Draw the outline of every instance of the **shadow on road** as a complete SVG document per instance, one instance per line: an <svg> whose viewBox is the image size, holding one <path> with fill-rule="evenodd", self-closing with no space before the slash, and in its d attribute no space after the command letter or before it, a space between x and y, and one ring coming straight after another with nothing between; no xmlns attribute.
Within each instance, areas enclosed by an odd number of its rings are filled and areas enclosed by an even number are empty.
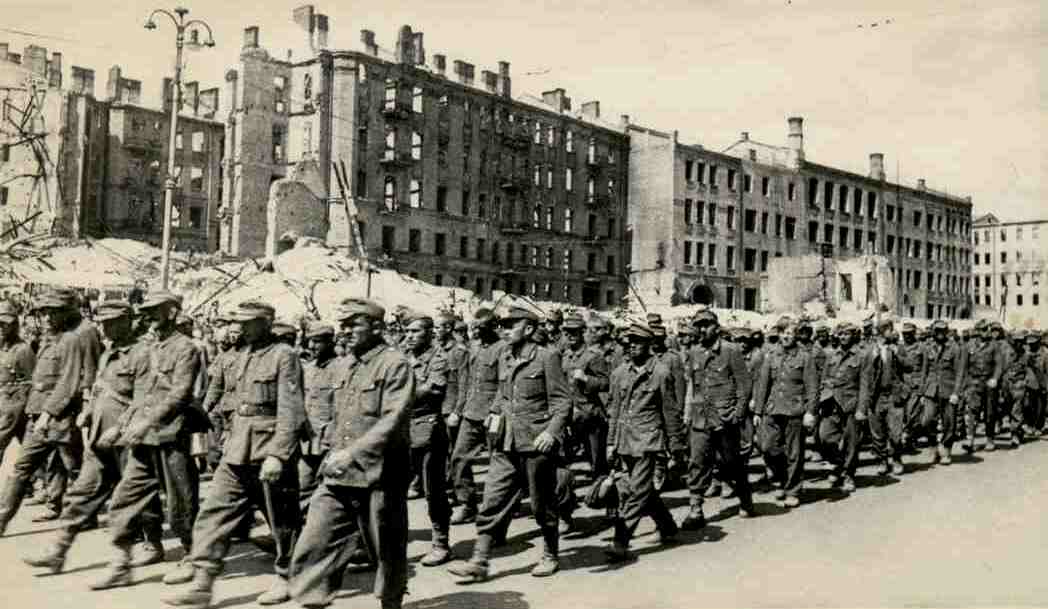
<svg viewBox="0 0 1048 609"><path fill-rule="evenodd" d="M522 593L513 591L488 592L472 591L447 593L436 597L415 602L410 602L405 605L405 609L530 609L530 605L524 598Z"/></svg>
<svg viewBox="0 0 1048 609"><path fill-rule="evenodd" d="M102 561L104 562L98 562L82 566L72 569L65 569L58 573L52 573L47 571L34 573L35 576L39 578L45 578L63 575L67 575L104 567L109 563Z"/></svg>

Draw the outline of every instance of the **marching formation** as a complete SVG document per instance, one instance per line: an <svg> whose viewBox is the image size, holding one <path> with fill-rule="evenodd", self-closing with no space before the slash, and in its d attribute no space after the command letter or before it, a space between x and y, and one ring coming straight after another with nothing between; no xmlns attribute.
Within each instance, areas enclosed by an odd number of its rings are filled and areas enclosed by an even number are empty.
<svg viewBox="0 0 1048 609"><path fill-rule="evenodd" d="M542 548L531 575L544 578L558 573L560 538L577 530L573 514L580 500L605 512L614 537L606 552L610 562L631 561L630 542L642 518L653 519L659 544L672 544L680 531L705 528L704 500L714 495L737 498L740 518L761 516L754 494L769 491L782 508L803 504L805 482L822 472L841 493L854 492L860 452L869 446L883 476L905 476L908 458L949 466L955 453L1018 445L1044 432L1048 357L1041 334L982 321L960 335L940 319L925 330L883 318L859 326L783 318L766 330L724 327L713 310L703 310L671 329L656 313L623 325L593 312L477 309L467 322L450 313L431 316L406 310L393 317L369 299L345 298L330 325L318 322L301 329L276 322L275 308L259 300L240 303L212 321L207 338L183 312L179 295L152 291L139 306L105 301L87 317L75 292L55 290L36 299L26 311L0 300L0 452L15 438L21 448L0 491L0 536L5 534L23 502L30 498L46 507L36 519L63 521L52 543L24 561L49 573L62 573L70 547L106 513L112 555L93 591L133 585L132 568L164 562L163 521L185 552L163 580L176 588L164 601L168 606L207 608L232 544L247 540L258 512L272 531L273 585L256 599L263 606L293 601L306 608L329 606L348 568L375 569L374 592L384 609L400 608L408 587L408 500L424 497L432 544L420 565L443 566L465 583L488 579L493 548L505 543L508 527L526 506L541 532ZM677 523L660 493L686 487L690 498L688 514ZM472 555L452 563L451 536L475 527ZM43 330L34 338L20 326L28 316ZM484 460L488 465L482 480L472 468ZM751 461L764 473L751 481ZM203 497L200 477L211 477Z"/></svg>

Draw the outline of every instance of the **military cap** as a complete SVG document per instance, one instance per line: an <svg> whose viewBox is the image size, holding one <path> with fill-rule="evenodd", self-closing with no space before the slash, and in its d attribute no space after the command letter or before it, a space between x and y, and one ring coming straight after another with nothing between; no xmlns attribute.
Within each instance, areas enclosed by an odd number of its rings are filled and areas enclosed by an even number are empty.
<svg viewBox="0 0 1048 609"><path fill-rule="evenodd" d="M0 321L8 323L12 323L18 320L18 309L14 304L7 300L0 300Z"/></svg>
<svg viewBox="0 0 1048 609"><path fill-rule="evenodd" d="M973 330L980 331L988 329L988 324L987 320L983 319L979 319L974 323Z"/></svg>
<svg viewBox="0 0 1048 609"><path fill-rule="evenodd" d="M565 329L581 329L585 326L585 322L580 314L573 312L565 316L564 315L562 326Z"/></svg>
<svg viewBox="0 0 1048 609"><path fill-rule="evenodd" d="M194 324L194 320L188 316L180 313L176 318L176 326L190 325Z"/></svg>
<svg viewBox="0 0 1048 609"><path fill-rule="evenodd" d="M805 319L801 319L794 324L796 331L801 333L810 334L814 331L809 321Z"/></svg>
<svg viewBox="0 0 1048 609"><path fill-rule="evenodd" d="M275 316L275 310L273 306L263 301L250 300L239 303L235 309L230 312L230 320L238 322L242 322L254 319L267 319L272 320Z"/></svg>
<svg viewBox="0 0 1048 609"><path fill-rule="evenodd" d="M719 322L717 315L714 311L707 309L708 310L703 310L696 313L692 320L692 325L695 326L705 323L709 323L718 324Z"/></svg>
<svg viewBox="0 0 1048 609"><path fill-rule="evenodd" d="M324 337L323 336L333 337L335 333L335 330L333 326L329 324L320 323L318 324L310 324L305 333L305 339Z"/></svg>
<svg viewBox="0 0 1048 609"><path fill-rule="evenodd" d="M815 335L829 335L830 329L828 325L824 323L821 323L815 326Z"/></svg>
<svg viewBox="0 0 1048 609"><path fill-rule="evenodd" d="M1025 329L1020 329L1015 330L1012 335L1012 340L1017 341L1025 341L1029 334Z"/></svg>
<svg viewBox="0 0 1048 609"><path fill-rule="evenodd" d="M402 323L406 326L405 327L417 322L421 324L424 327L429 328L433 327L435 322L434 318L427 314L415 310L411 310L406 313L402 319ZM450 318L438 315L437 319L446 320Z"/></svg>
<svg viewBox="0 0 1048 609"><path fill-rule="evenodd" d="M273 335L278 337L293 336L297 334L297 328L290 324L283 322L278 322L273 325L271 331Z"/></svg>
<svg viewBox="0 0 1048 609"><path fill-rule="evenodd" d="M1004 329L1002 324L998 321L990 321L988 324L991 330L999 330L1003 331Z"/></svg>
<svg viewBox="0 0 1048 609"><path fill-rule="evenodd" d="M661 338L667 336L667 330L665 326L659 325L650 325L649 327L652 333L655 338Z"/></svg>
<svg viewBox="0 0 1048 609"><path fill-rule="evenodd" d="M458 320L455 314L449 311L440 311L435 318L430 318L434 321L442 323L446 321L450 321L453 323ZM413 314L409 310L408 315Z"/></svg>
<svg viewBox="0 0 1048 609"><path fill-rule="evenodd" d="M779 336L781 332L782 327L777 323L767 329L766 336Z"/></svg>
<svg viewBox="0 0 1048 609"><path fill-rule="evenodd" d="M654 337L653 329L646 325L639 322L633 322L628 326L624 332L625 337L635 337L649 340Z"/></svg>
<svg viewBox="0 0 1048 609"><path fill-rule="evenodd" d="M1040 342L1041 338L1039 333L1035 331L1030 331L1026 336L1025 340L1028 344L1032 343L1035 344Z"/></svg>
<svg viewBox="0 0 1048 609"><path fill-rule="evenodd" d="M473 312L473 319L474 323L485 323L494 319L495 316L492 310L487 308L480 308Z"/></svg>
<svg viewBox="0 0 1048 609"><path fill-rule="evenodd" d="M460 319L456 319L454 330L463 332L468 330L468 324L464 321Z"/></svg>
<svg viewBox="0 0 1048 609"><path fill-rule="evenodd" d="M522 319L526 319L538 322L540 317L533 311L522 307L513 306L500 318L504 321L514 321Z"/></svg>
<svg viewBox="0 0 1048 609"><path fill-rule="evenodd" d="M754 328L749 331L748 337L751 339L758 339L764 337L764 332L759 328Z"/></svg>
<svg viewBox="0 0 1048 609"><path fill-rule="evenodd" d="M33 309L37 310L48 309L75 309L78 305L78 300L76 294L72 290L64 289L58 289L51 291L36 299Z"/></svg>
<svg viewBox="0 0 1048 609"><path fill-rule="evenodd" d="M912 333L916 333L917 330L916 325L911 322L905 322L902 326L902 334Z"/></svg>
<svg viewBox="0 0 1048 609"><path fill-rule="evenodd" d="M139 306L140 310L152 308L168 303L181 307L183 301L182 297L167 290L155 290L147 293L143 301Z"/></svg>
<svg viewBox="0 0 1048 609"><path fill-rule="evenodd" d="M100 304L96 310L94 316L95 320L100 322L113 320L121 317L133 315L133 309L130 304L120 301L105 301Z"/></svg>
<svg viewBox="0 0 1048 609"><path fill-rule="evenodd" d="M661 315L658 313L648 313L646 316L647 325L652 326L662 325L663 321Z"/></svg>
<svg viewBox="0 0 1048 609"><path fill-rule="evenodd" d="M776 321L777 322L773 325L781 330L796 323L791 317L787 316L782 316Z"/></svg>
<svg viewBox="0 0 1048 609"><path fill-rule="evenodd" d="M889 317L883 317L877 324L877 329L890 328L894 328L894 320Z"/></svg>
<svg viewBox="0 0 1048 609"><path fill-rule="evenodd" d="M936 320L930 325L930 330L933 332L937 331L941 331L945 332L949 329L947 323L942 320Z"/></svg>
<svg viewBox="0 0 1048 609"><path fill-rule="evenodd" d="M546 320L554 322L563 322L564 318L563 312L559 309L553 309L550 313L546 315Z"/></svg>
<svg viewBox="0 0 1048 609"><path fill-rule="evenodd" d="M692 326L684 324L678 325L677 334L680 335L686 335L690 336L696 334L695 330Z"/></svg>
<svg viewBox="0 0 1048 609"><path fill-rule="evenodd" d="M843 322L836 327L836 332L840 334L858 332L859 328L855 325L849 322Z"/></svg>
<svg viewBox="0 0 1048 609"><path fill-rule="evenodd" d="M588 327L596 329L604 329L608 327L608 322L604 318L599 315L594 313L589 316L586 323Z"/></svg>
<svg viewBox="0 0 1048 609"><path fill-rule="evenodd" d="M339 322L353 317L357 315L364 315L378 321L384 321L386 314L385 309L377 303L371 300L360 298L348 298L341 301L337 307L336 318Z"/></svg>
<svg viewBox="0 0 1048 609"><path fill-rule="evenodd" d="M862 326L864 329L867 328L873 328L875 321L873 317L863 320Z"/></svg>

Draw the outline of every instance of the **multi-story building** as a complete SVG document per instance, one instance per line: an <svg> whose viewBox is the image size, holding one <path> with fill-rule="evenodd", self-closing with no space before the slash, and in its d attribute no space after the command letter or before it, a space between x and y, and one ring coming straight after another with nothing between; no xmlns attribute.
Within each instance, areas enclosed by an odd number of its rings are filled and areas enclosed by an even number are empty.
<svg viewBox="0 0 1048 609"><path fill-rule="evenodd" d="M870 154L870 174L862 175L807 161L804 156L802 118L790 118L788 146L774 146L756 142L746 133L723 153L680 143L677 136L630 124L631 149L629 168L630 210L633 244L630 275L639 292L664 303L691 302L766 311L769 260L811 254L841 258L870 254L888 258L896 299L891 307L901 315L917 317L957 317L969 314L971 201L928 189L922 179L915 188L886 181L882 154Z"/></svg>
<svg viewBox="0 0 1048 609"><path fill-rule="evenodd" d="M974 252L972 272L974 286L972 296L977 316L1002 320L1013 327L1045 327L1048 323L1048 306L1042 303L1041 286L1048 261L1048 220L1013 222L1003 222L993 214L984 214L973 222L972 241Z"/></svg>
<svg viewBox="0 0 1048 609"><path fill-rule="evenodd" d="M619 125L601 121L598 101L586 103L575 113L563 89L545 92L540 99L512 94L509 63L499 62L497 71L483 70L477 84L474 65L457 59L448 75L446 57L435 53L427 64L422 33L402 27L393 53L379 48L373 32L362 31L363 50L327 50L328 19L308 6L295 10L294 19L306 33L308 50L299 62L273 58L259 46L259 28L247 28L239 69L226 73L232 111L227 132L226 180L222 248L233 255L255 255L264 247L269 186L302 160L316 161L326 191L314 194L331 205L332 244L346 244L345 216L334 166L347 177L349 201L357 211L360 231L370 257L430 283L468 288L485 298L496 290L599 307L616 306L625 295L627 138Z"/></svg>

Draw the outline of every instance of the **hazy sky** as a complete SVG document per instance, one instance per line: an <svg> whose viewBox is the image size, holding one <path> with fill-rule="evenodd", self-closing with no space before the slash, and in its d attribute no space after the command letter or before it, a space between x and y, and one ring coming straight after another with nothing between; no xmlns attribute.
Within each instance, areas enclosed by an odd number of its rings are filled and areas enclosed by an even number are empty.
<svg viewBox="0 0 1048 609"><path fill-rule="evenodd" d="M923 176L931 188L973 197L977 213L990 210L1007 219L1048 218L1045 135L1046 95L1043 49L1047 48L1045 16L1039 1L961 2L799 0L779 1L731 0L618 3L581 0L539 3L500 0L406 1L398 0L316 2L315 7L331 18L331 48L356 47L360 29L374 29L380 45L391 49L401 24L424 32L427 58L439 53L476 64L478 73L509 60L515 94L564 87L576 106L591 99L601 100L602 115L613 121L627 113L637 123L664 130L680 130L682 140L722 151L747 130L755 140L784 145L787 115L804 116L806 157L813 161L866 174L869 152L885 152L889 179L912 183ZM66 76L72 63L96 69L96 96L104 93L106 71L113 63L123 65L125 77L142 79L147 103L158 104L161 79L172 71L174 30L167 22L151 33L140 27L151 9L162 5L123 0L93 0L89 2L6 0L0 35L18 53L30 41L64 53ZM290 22L292 8L304 3L265 0L251 3L190 1L184 4L214 28L218 47L189 56L187 76L205 87L221 85L224 70L236 65L244 26L260 25L262 45L281 58L298 41ZM8 31L22 30L65 40L31 38Z"/></svg>

